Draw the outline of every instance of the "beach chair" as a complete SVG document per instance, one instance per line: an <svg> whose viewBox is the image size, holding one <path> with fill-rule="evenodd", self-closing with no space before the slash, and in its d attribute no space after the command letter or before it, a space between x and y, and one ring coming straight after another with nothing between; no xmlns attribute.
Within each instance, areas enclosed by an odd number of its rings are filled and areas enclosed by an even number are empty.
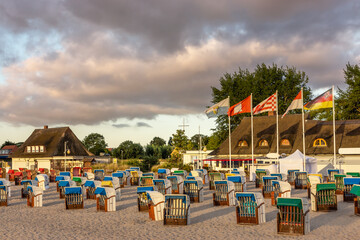
<svg viewBox="0 0 360 240"><path fill-rule="evenodd" d="M157 191L163 194L163 195L167 194L171 194L172 192L172 185L170 181L171 180L165 179L154 179L153 182L154 186L156 186Z"/></svg>
<svg viewBox="0 0 360 240"><path fill-rule="evenodd" d="M8 194L8 190L7 186L3 185L0 185L0 206L8 206L8 198L9 200Z"/></svg>
<svg viewBox="0 0 360 240"><path fill-rule="evenodd" d="M118 171L116 172L120 172L124 174L124 187L125 185L129 185L131 184L130 181L131 177L130 176L130 171L126 171L128 170L124 171Z"/></svg>
<svg viewBox="0 0 360 240"><path fill-rule="evenodd" d="M203 202L203 181L200 179L194 180L185 180L184 183L184 194L189 195L191 203L192 202Z"/></svg>
<svg viewBox="0 0 360 240"><path fill-rule="evenodd" d="M4 168L0 168L0 178L6 178L6 169Z"/></svg>
<svg viewBox="0 0 360 240"><path fill-rule="evenodd" d="M295 172L295 189L307 189L307 172L303 172L297 171L299 172Z"/></svg>
<svg viewBox="0 0 360 240"><path fill-rule="evenodd" d="M234 183L230 181L224 180L218 180L214 182L215 186L215 191L213 194L213 205L216 206L226 205L227 206L235 206L235 200Z"/></svg>
<svg viewBox="0 0 360 240"><path fill-rule="evenodd" d="M256 177L255 184L256 188L262 188L263 186L262 177L268 175L269 175L269 171L264 169L258 169L255 171Z"/></svg>
<svg viewBox="0 0 360 240"><path fill-rule="evenodd" d="M71 173L69 172L61 172L60 171L59 176L67 176L71 178Z"/></svg>
<svg viewBox="0 0 360 240"><path fill-rule="evenodd" d="M262 179L263 186L262 189L262 193L265 199L266 198L271 198L271 195L273 191L273 186L272 181L274 180L278 180L278 178L277 176L273 176L267 175L268 176L263 176Z"/></svg>
<svg viewBox="0 0 360 240"><path fill-rule="evenodd" d="M85 177L73 177L73 179L72 179L76 184L76 186L78 186L82 188L82 191L85 197L86 194L86 190L85 186L84 186L87 180L87 178Z"/></svg>
<svg viewBox="0 0 360 240"><path fill-rule="evenodd" d="M347 172L346 175L353 177L360 177L360 172Z"/></svg>
<svg viewBox="0 0 360 240"><path fill-rule="evenodd" d="M293 186L295 185L295 173L300 171L296 169L290 169L292 170L288 170L288 173L287 178L289 183Z"/></svg>
<svg viewBox="0 0 360 240"><path fill-rule="evenodd" d="M59 198L61 199L65 198L65 188L68 187L75 187L76 185L76 183L74 181L70 180L60 180L58 184L59 190Z"/></svg>
<svg viewBox="0 0 360 240"><path fill-rule="evenodd" d="M83 194L82 189L83 188L74 186L75 187L65 187L65 207L67 210L70 209L83 209L84 207Z"/></svg>
<svg viewBox="0 0 360 240"><path fill-rule="evenodd" d="M314 211L324 211L337 210L337 204L336 187L335 183L321 183L317 184L313 184L311 187L311 210Z"/></svg>
<svg viewBox="0 0 360 240"><path fill-rule="evenodd" d="M69 176L59 175L60 176L56 176L55 180L57 189L57 192L59 192L59 181L69 181L71 180Z"/></svg>
<svg viewBox="0 0 360 240"><path fill-rule="evenodd" d="M28 192L27 187L30 186L38 186L38 184L36 180L23 180L22 179L21 184L23 187L21 189L21 198L27 198L28 194Z"/></svg>
<svg viewBox="0 0 360 240"><path fill-rule="evenodd" d="M176 170L171 174L175 176L180 176L184 179L186 179L187 175L187 171L183 170Z"/></svg>
<svg viewBox="0 0 360 240"><path fill-rule="evenodd" d="M273 187L273 191L271 194L271 203L274 207L277 203L277 198L280 197L291 197L291 185L287 182L283 181L273 180L272 183Z"/></svg>
<svg viewBox="0 0 360 240"><path fill-rule="evenodd" d="M215 188L214 181L219 180L223 180L224 178L224 174L219 172L212 172L210 173L209 174L209 190L215 190Z"/></svg>
<svg viewBox="0 0 360 240"><path fill-rule="evenodd" d="M357 197L354 198L354 214L358 216L360 216L360 207L359 203L360 199L360 185L356 184L354 184L350 192L352 194Z"/></svg>
<svg viewBox="0 0 360 240"><path fill-rule="evenodd" d="M236 176L230 176L226 179L229 181L233 182L234 184L234 189L235 193L238 192L242 192L246 191L246 186L245 177L243 176L238 175Z"/></svg>
<svg viewBox="0 0 360 240"><path fill-rule="evenodd" d="M278 177L278 180L281 181L287 181L287 175L282 173L272 173L274 174L270 174L270 176L274 176Z"/></svg>
<svg viewBox="0 0 360 240"><path fill-rule="evenodd" d="M171 173L169 169L158 169L158 179L166 179L170 174Z"/></svg>
<svg viewBox="0 0 360 240"><path fill-rule="evenodd" d="M283 234L304 235L310 232L310 216L309 212L310 204L306 198L287 198L279 197L277 200L277 207L279 211L277 215L277 234Z"/></svg>
<svg viewBox="0 0 360 240"><path fill-rule="evenodd" d="M73 167L71 170L73 178L74 177L81 177L82 175L82 168L80 167Z"/></svg>
<svg viewBox="0 0 360 240"><path fill-rule="evenodd" d="M140 186L152 186L154 185L153 181L153 177L151 176L144 176L140 177Z"/></svg>
<svg viewBox="0 0 360 240"><path fill-rule="evenodd" d="M115 191L116 195L116 200L119 201L121 200L121 190L120 186L119 179L115 177L111 177L107 176L105 178L104 176L104 181L102 181L101 186L104 187L113 187Z"/></svg>
<svg viewBox="0 0 360 240"><path fill-rule="evenodd" d="M197 169L196 171L202 172L203 184L204 185L208 184L209 182L209 180L208 173L206 169Z"/></svg>
<svg viewBox="0 0 360 240"><path fill-rule="evenodd" d="M27 206L32 207L42 207L43 205L43 192L42 188L35 185L28 185L27 188L27 193L28 191L27 198Z"/></svg>
<svg viewBox="0 0 360 240"><path fill-rule="evenodd" d="M344 178L347 177L352 177L344 174L334 174L336 189L336 194L343 194L344 184Z"/></svg>
<svg viewBox="0 0 360 240"><path fill-rule="evenodd" d="M133 171L130 172L131 176L130 181L131 186L139 186L140 181L139 180L142 175L141 172L133 170Z"/></svg>
<svg viewBox="0 0 360 240"><path fill-rule="evenodd" d="M308 198L311 198L311 186L319 183L323 183L322 176L321 174L308 174Z"/></svg>
<svg viewBox="0 0 360 240"><path fill-rule="evenodd" d="M3 178L0 178L0 185L4 185L6 187L6 191L8 195L9 199L11 196L11 182Z"/></svg>
<svg viewBox="0 0 360 240"><path fill-rule="evenodd" d="M135 171L140 171L140 167L130 167L130 170Z"/></svg>
<svg viewBox="0 0 360 240"><path fill-rule="evenodd" d="M182 177L180 176L172 175L174 176L168 176L167 178L171 183L172 194L183 194L184 181Z"/></svg>
<svg viewBox="0 0 360 240"><path fill-rule="evenodd" d="M101 181L95 180L87 180L84 185L84 186L86 189L86 198L89 199L96 199L96 195L95 192L96 188L101 187Z"/></svg>
<svg viewBox="0 0 360 240"><path fill-rule="evenodd" d="M237 224L253 225L257 225L266 222L266 217L265 204L264 199L261 193L257 192L244 192L235 194L236 202L236 214Z"/></svg>
<svg viewBox="0 0 360 240"><path fill-rule="evenodd" d="M190 223L190 198L188 195L184 194L166 194L165 197L164 219L164 225L189 225Z"/></svg>
<svg viewBox="0 0 360 240"><path fill-rule="evenodd" d="M86 173L93 173L92 168L90 167L83 167L82 172L83 172L83 176L86 177L85 174Z"/></svg>
<svg viewBox="0 0 360 240"><path fill-rule="evenodd" d="M31 180L32 180L32 174L33 176L32 172L34 171L30 170L26 170L26 179ZM35 180L35 177L34 178Z"/></svg>
<svg viewBox="0 0 360 240"><path fill-rule="evenodd" d="M116 173L112 173L112 177L114 177L115 179L115 177L119 179L120 188L124 188L126 180L127 179L123 176L125 176L123 172L114 172Z"/></svg>
<svg viewBox="0 0 360 240"><path fill-rule="evenodd" d="M84 172L84 177L88 178L86 179L89 180L95 180L95 174L91 172L86 172L85 174Z"/></svg>
<svg viewBox="0 0 360 240"><path fill-rule="evenodd" d="M104 212L116 211L116 193L114 188L110 187L99 187L95 190L97 205L97 211L106 211Z"/></svg>
<svg viewBox="0 0 360 240"><path fill-rule="evenodd" d="M15 172L14 175L14 181L15 185L21 185L21 182L23 178L23 172L19 171L17 172Z"/></svg>
<svg viewBox="0 0 360 240"><path fill-rule="evenodd" d="M94 172L95 177L94 179L99 181L103 181L105 174L104 170L102 169L95 169Z"/></svg>
<svg viewBox="0 0 360 240"><path fill-rule="evenodd" d="M155 221L160 221L164 219L164 207L165 199L164 195L156 191L147 191L146 194L147 194L147 198L149 202L149 218Z"/></svg>
<svg viewBox="0 0 360 240"><path fill-rule="evenodd" d="M360 178L354 177L356 178L349 178L345 177L344 180L343 198L343 201L346 202L353 202L356 195L355 195L351 193L351 190L354 184L359 185L360 185Z"/></svg>
<svg viewBox="0 0 360 240"><path fill-rule="evenodd" d="M46 190L49 189L49 178L47 174L38 174L35 179L38 183L38 186L41 187L44 192Z"/></svg>
<svg viewBox="0 0 360 240"><path fill-rule="evenodd" d="M138 211L148 211L149 209L149 199L147 197L146 191L156 191L156 188L153 186L140 187L142 186L138 187L137 186L138 204Z"/></svg>
<svg viewBox="0 0 360 240"><path fill-rule="evenodd" d="M327 182L335 182L335 178L334 175L337 174L343 174L343 171L341 171L338 169L328 169L327 171L328 175Z"/></svg>
<svg viewBox="0 0 360 240"><path fill-rule="evenodd" d="M54 170L50 170L50 177L49 178L50 182L57 182L55 181L56 177L56 171Z"/></svg>
<svg viewBox="0 0 360 240"><path fill-rule="evenodd" d="M17 170L9 169L8 172L8 177L9 181L14 181L14 175L16 171L17 173Z"/></svg>

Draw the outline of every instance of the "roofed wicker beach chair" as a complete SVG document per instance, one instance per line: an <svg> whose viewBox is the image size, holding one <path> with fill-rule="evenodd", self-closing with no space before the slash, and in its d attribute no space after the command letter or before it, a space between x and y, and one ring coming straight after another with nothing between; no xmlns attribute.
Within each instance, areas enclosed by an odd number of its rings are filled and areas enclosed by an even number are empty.
<svg viewBox="0 0 360 240"><path fill-rule="evenodd" d="M42 188L34 185L28 185L27 188L27 193L28 191L27 198L27 206L32 207L42 207L43 205L43 192Z"/></svg>
<svg viewBox="0 0 360 240"><path fill-rule="evenodd" d="M21 198L27 198L28 194L28 192L27 187L30 186L38 186L38 184L36 180L23 180L22 179L21 184L23 187L21 189Z"/></svg>
<svg viewBox="0 0 360 240"><path fill-rule="evenodd" d="M14 175L14 181L15 185L20 185L21 183L22 178L23 180L23 172L21 171L17 171L19 172L15 172Z"/></svg>
<svg viewBox="0 0 360 240"><path fill-rule="evenodd" d="M175 170L172 174L172 175L179 176L183 177L184 180L187 176L187 171L183 170Z"/></svg>
<svg viewBox="0 0 360 240"><path fill-rule="evenodd" d="M271 195L271 202L274 207L277 203L277 198L280 197L291 197L291 186L288 182L282 181L273 180L272 183L273 187L273 191Z"/></svg>
<svg viewBox="0 0 360 240"><path fill-rule="evenodd" d="M307 189L307 182L308 184L307 177L307 172L301 171L297 171L299 172L295 172L295 189Z"/></svg>
<svg viewBox="0 0 360 240"><path fill-rule="evenodd" d="M171 182L172 190L172 194L183 194L184 182L183 178L181 176L171 175L173 176L168 176L167 179Z"/></svg>
<svg viewBox="0 0 360 240"><path fill-rule="evenodd" d="M87 178L85 177L73 177L73 179L72 179L76 184L76 186L78 186L82 188L82 191L85 197L86 194L86 190L85 186L84 186L87 180Z"/></svg>
<svg viewBox="0 0 360 240"><path fill-rule="evenodd" d="M69 176L66 176L60 175L56 177L55 182L56 180L57 192L61 191L59 189L59 181L69 181L71 180Z"/></svg>
<svg viewBox="0 0 360 240"><path fill-rule="evenodd" d="M223 180L224 178L224 174L219 172L212 172L210 173L209 174L209 190L214 190L215 188L214 181L219 180Z"/></svg>
<svg viewBox="0 0 360 240"><path fill-rule="evenodd" d="M336 187L335 183L321 183L317 184L313 184L311 187L311 207L312 211L324 211L337 210L337 204Z"/></svg>
<svg viewBox="0 0 360 240"><path fill-rule="evenodd" d="M269 175L269 170L265 169L258 169L255 171L256 177L255 184L256 188L262 188L263 186L263 182L261 181L263 181L262 177L268 175Z"/></svg>
<svg viewBox="0 0 360 240"><path fill-rule="evenodd" d="M71 170L73 178L74 177L81 177L82 175L82 168L80 167L73 167Z"/></svg>
<svg viewBox="0 0 360 240"><path fill-rule="evenodd" d="M70 180L60 180L58 185L59 187L59 198L61 199L65 198L65 188L68 187L72 187L76 186L76 183L74 181Z"/></svg>
<svg viewBox="0 0 360 240"><path fill-rule="evenodd" d="M30 180L34 179L32 178L33 172L32 170L26 170L26 179ZM34 178L35 180L35 177Z"/></svg>
<svg viewBox="0 0 360 240"><path fill-rule="evenodd" d="M41 187L44 192L46 190L49 189L49 178L47 174L38 174L35 179L38 183L38 186Z"/></svg>
<svg viewBox="0 0 360 240"><path fill-rule="evenodd" d="M311 196L311 186L319 183L323 183L322 176L321 174L308 174L308 198L312 197Z"/></svg>
<svg viewBox="0 0 360 240"><path fill-rule="evenodd" d="M278 178L277 176L273 176L267 175L268 176L263 176L262 179L263 185L262 189L262 193L265 199L266 198L271 198L271 195L273 191L273 186L272 181L277 180L278 180Z"/></svg>
<svg viewBox="0 0 360 240"><path fill-rule="evenodd" d="M328 169L327 172L328 173L327 182L335 182L335 178L334 175L337 174L343 174L343 171L342 171L338 169Z"/></svg>
<svg viewBox="0 0 360 240"><path fill-rule="evenodd" d="M138 210L141 211L148 211L149 209L149 200L146 193L148 191L156 191L156 187L152 186L139 186L141 187L137 187L138 203Z"/></svg>
<svg viewBox="0 0 360 240"><path fill-rule="evenodd" d="M14 176L15 172L19 171L18 170L10 169L8 171L8 177L9 181L14 181Z"/></svg>
<svg viewBox="0 0 360 240"><path fill-rule="evenodd" d="M277 215L277 233L282 234L304 235L310 232L310 218L309 214L310 208L310 204L306 198L287 198L279 197L277 200L277 207L279 211Z"/></svg>
<svg viewBox="0 0 360 240"><path fill-rule="evenodd" d="M246 184L245 177L240 175L236 175L238 176L228 176L227 180L233 182L234 184L234 189L235 193L238 192L245 192L246 190Z"/></svg>
<svg viewBox="0 0 360 240"><path fill-rule="evenodd" d="M164 213L165 199L164 195L156 191L148 191L146 192L149 202L149 218L155 221L160 221L164 219Z"/></svg>
<svg viewBox="0 0 360 240"><path fill-rule="evenodd" d="M168 175L169 176L171 174L170 169L165 169L161 168L159 169L158 170L158 179L166 179Z"/></svg>
<svg viewBox="0 0 360 240"><path fill-rule="evenodd" d="M0 178L6 178L6 169L4 168L0 168Z"/></svg>
<svg viewBox="0 0 360 240"><path fill-rule="evenodd" d="M131 186L139 186L140 182L140 177L142 176L142 172L141 171L133 170L130 173L131 177L130 182Z"/></svg>
<svg viewBox="0 0 360 240"><path fill-rule="evenodd" d="M86 176L87 180L95 180L95 174L91 172L87 172L83 174L85 178Z"/></svg>
<svg viewBox="0 0 360 240"><path fill-rule="evenodd" d="M358 216L360 216L360 204L359 206L360 198L360 185L356 184L354 184L350 192L352 194L356 196L354 199L354 214Z"/></svg>
<svg viewBox="0 0 360 240"><path fill-rule="evenodd" d="M95 192L97 204L97 211L106 211L104 212L116 211L116 196L115 189L111 187L99 187L97 188L96 188Z"/></svg>
<svg viewBox="0 0 360 240"><path fill-rule="evenodd" d="M104 177L105 177L105 173L103 169L96 169L94 170L95 180L102 181L103 181Z"/></svg>
<svg viewBox="0 0 360 240"><path fill-rule="evenodd" d="M66 209L82 209L84 208L84 204L82 188L80 187L76 187L65 187L65 205Z"/></svg>
<svg viewBox="0 0 360 240"><path fill-rule="evenodd" d="M154 179L153 182L154 186L156 186L157 191L163 194L163 195L167 194L171 194L172 192L172 185L170 181L171 180L165 179Z"/></svg>
<svg viewBox="0 0 360 240"><path fill-rule="evenodd" d="M124 174L124 178L123 176L124 180L123 182L125 187L125 185L130 185L130 176L131 178L130 173L130 171L126 171L128 170L124 171L118 171L116 172L120 172Z"/></svg>
<svg viewBox="0 0 360 240"><path fill-rule="evenodd" d="M214 184L215 184L215 191L213 194L213 205L216 206L224 205L231 206L235 206L235 200L234 183L230 181L224 180L216 180Z"/></svg>
<svg viewBox="0 0 360 240"><path fill-rule="evenodd" d="M124 188L126 180L125 174L122 172L114 172L116 173L112 173L112 177L114 177L115 179L115 177L119 179L120 188Z"/></svg>
<svg viewBox="0 0 360 240"><path fill-rule="evenodd" d="M294 186L295 184L295 173L300 171L296 169L289 169L288 172L287 179L290 184Z"/></svg>
<svg viewBox="0 0 360 240"><path fill-rule="evenodd" d="M116 195L116 200L119 201L121 200L121 190L120 186L119 179L115 177L112 177L106 176L102 182L101 185L103 187L113 187L115 191Z"/></svg>
<svg viewBox="0 0 360 240"><path fill-rule="evenodd" d="M71 173L69 172L61 172L60 171L59 176L67 176L71 178Z"/></svg>
<svg viewBox="0 0 360 240"><path fill-rule="evenodd" d="M153 177L151 176L144 176L140 177L140 186L152 186L154 185L153 181Z"/></svg>
<svg viewBox="0 0 360 240"><path fill-rule="evenodd" d="M189 225L190 223L190 198L188 195L182 194L166 194L165 197L164 219L164 225Z"/></svg>
<svg viewBox="0 0 360 240"><path fill-rule="evenodd" d="M7 186L3 185L0 185L0 207L3 206L8 206L8 201L9 197L8 194L8 190Z"/></svg>
<svg viewBox="0 0 360 240"><path fill-rule="evenodd" d="M190 197L190 201L193 202L203 202L203 181L199 178L198 178L194 180L185 180L184 183L184 194L188 195Z"/></svg>
<svg viewBox="0 0 360 240"><path fill-rule="evenodd" d="M85 174L86 173L93 173L93 171L91 167L83 167L82 172L84 173L82 173L84 177L86 177Z"/></svg>
<svg viewBox="0 0 360 240"><path fill-rule="evenodd" d="M195 171L198 171L202 173L203 183L205 185L209 183L209 180L208 173L206 169L198 169Z"/></svg>
<svg viewBox="0 0 360 240"><path fill-rule="evenodd" d="M287 175L282 173L273 173L269 175L272 176L277 176L279 181L287 181Z"/></svg>
<svg viewBox="0 0 360 240"><path fill-rule="evenodd" d="M253 225L257 225L266 222L266 217L265 204L264 199L261 193L257 192L244 192L235 194L236 202L236 214L237 224Z"/></svg>
<svg viewBox="0 0 360 240"><path fill-rule="evenodd" d="M86 189L86 198L89 199L96 199L96 195L95 192L96 188L101 187L101 181L95 180L87 180L84 185L84 186Z"/></svg>
<svg viewBox="0 0 360 240"><path fill-rule="evenodd" d="M0 185L4 185L6 188L7 193L9 198L11 197L11 182L3 178L0 178Z"/></svg>
<svg viewBox="0 0 360 240"><path fill-rule="evenodd" d="M335 174L334 176L335 180L336 190L336 194L343 194L344 184L344 178L347 177L351 177L351 176L343 174Z"/></svg>
<svg viewBox="0 0 360 240"><path fill-rule="evenodd" d="M56 176L56 170L52 170L54 169L50 170L50 179L49 177L50 182L55 182Z"/></svg>
<svg viewBox="0 0 360 240"><path fill-rule="evenodd" d="M360 178L354 177L356 178L349 178L345 177L344 180L343 200L345 202L353 202L355 197L357 196L351 193L351 190L354 184L359 185L360 185Z"/></svg>

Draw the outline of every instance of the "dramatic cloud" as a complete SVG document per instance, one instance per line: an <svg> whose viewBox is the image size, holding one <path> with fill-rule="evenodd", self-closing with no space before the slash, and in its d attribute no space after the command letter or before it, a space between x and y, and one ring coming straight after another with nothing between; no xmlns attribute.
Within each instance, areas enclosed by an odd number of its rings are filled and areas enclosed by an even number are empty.
<svg viewBox="0 0 360 240"><path fill-rule="evenodd" d="M138 127L145 127L152 128L152 126L144 122L137 122L136 125Z"/></svg>
<svg viewBox="0 0 360 240"><path fill-rule="evenodd" d="M310 84L314 89L333 85L343 86L343 75L342 70L347 62L358 63L360 56L360 3L356 1L337 1L333 0L305 1L256 0L252 1L225 0L217 3L197 0L174 1L148 0L123 1L115 0L53 1L41 0L33 1L13 0L0 2L0 32L3 37L0 41L0 64L4 80L0 85L0 93L3 99L0 103L0 120L9 122L35 125L50 124L93 124L121 118L134 119L151 119L160 114L189 114L202 112L211 100L211 86L218 86L218 80L224 73L237 71L238 67L252 69L259 63L295 66L299 70L305 71L310 76ZM114 128L129 127L124 124L113 124Z"/></svg>

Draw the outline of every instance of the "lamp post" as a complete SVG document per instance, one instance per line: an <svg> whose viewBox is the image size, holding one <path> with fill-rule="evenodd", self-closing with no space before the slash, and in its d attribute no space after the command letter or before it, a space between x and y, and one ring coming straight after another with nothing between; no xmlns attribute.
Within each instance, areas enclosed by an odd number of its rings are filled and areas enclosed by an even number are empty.
<svg viewBox="0 0 360 240"><path fill-rule="evenodd" d="M65 141L64 144L64 150L65 162L65 166L64 167L66 173L66 164L67 150L67 145L68 141Z"/></svg>

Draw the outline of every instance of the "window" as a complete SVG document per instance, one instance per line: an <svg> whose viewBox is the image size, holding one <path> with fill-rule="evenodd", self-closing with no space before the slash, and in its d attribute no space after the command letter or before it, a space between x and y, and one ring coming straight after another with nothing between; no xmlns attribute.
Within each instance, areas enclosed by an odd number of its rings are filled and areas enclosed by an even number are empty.
<svg viewBox="0 0 360 240"><path fill-rule="evenodd" d="M36 151L38 154L39 150L39 146L35 146Z"/></svg>
<svg viewBox="0 0 360 240"><path fill-rule="evenodd" d="M33 154L35 151L35 146L33 146L31 147Z"/></svg>
<svg viewBox="0 0 360 240"><path fill-rule="evenodd" d="M313 147L323 147L327 146L327 145L326 141L322 138L319 138L315 140L313 144Z"/></svg>
<svg viewBox="0 0 360 240"><path fill-rule="evenodd" d="M30 153L31 151L31 147L29 146L27 146L27 152Z"/></svg>
<svg viewBox="0 0 360 240"><path fill-rule="evenodd" d="M290 141L287 139L282 139L280 143L281 146L290 146Z"/></svg>
<svg viewBox="0 0 360 240"><path fill-rule="evenodd" d="M259 145L261 147L265 147L269 146L268 141L266 140L260 140Z"/></svg>
<svg viewBox="0 0 360 240"><path fill-rule="evenodd" d="M248 147L248 145L247 141L243 140L240 140L238 144L239 147Z"/></svg>
<svg viewBox="0 0 360 240"><path fill-rule="evenodd" d="M25 151L28 153L40 153L38 152L42 153L45 152L45 146L27 146Z"/></svg>
<svg viewBox="0 0 360 240"><path fill-rule="evenodd" d="M40 146L40 152L44 152L44 146Z"/></svg>

